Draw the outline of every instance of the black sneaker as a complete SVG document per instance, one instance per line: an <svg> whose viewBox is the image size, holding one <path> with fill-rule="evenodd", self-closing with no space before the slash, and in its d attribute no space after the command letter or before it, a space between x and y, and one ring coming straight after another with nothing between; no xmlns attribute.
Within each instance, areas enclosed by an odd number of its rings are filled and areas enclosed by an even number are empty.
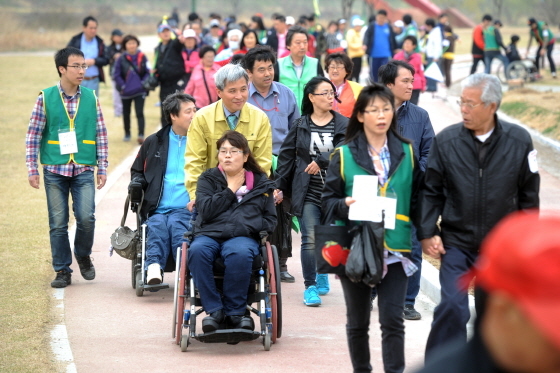
<svg viewBox="0 0 560 373"><path fill-rule="evenodd" d="M420 320L421 318L421 314L417 311L415 310L414 305L409 304L405 304L403 314L404 319L409 320Z"/></svg>
<svg viewBox="0 0 560 373"><path fill-rule="evenodd" d="M85 280L93 280L95 277L95 269L92 263L90 255L85 257L76 257L77 262L79 266L80 272L82 276Z"/></svg>
<svg viewBox="0 0 560 373"><path fill-rule="evenodd" d="M51 282L51 287L56 288L64 288L69 285L71 284L71 273L67 271L63 270L57 272L56 278Z"/></svg>
<svg viewBox="0 0 560 373"><path fill-rule="evenodd" d="M215 331L219 329L221 324L223 323L225 319L225 315L223 309L214 312L202 319L202 329L204 333L207 333Z"/></svg>
<svg viewBox="0 0 560 373"><path fill-rule="evenodd" d="M227 319L229 326L233 329L244 329L253 331L255 327L254 322L254 320L249 316L228 316L228 321Z"/></svg>
<svg viewBox="0 0 560 373"><path fill-rule="evenodd" d="M286 271L282 272L280 272L280 274L281 282L292 283L296 282L295 281L295 277L294 277Z"/></svg>

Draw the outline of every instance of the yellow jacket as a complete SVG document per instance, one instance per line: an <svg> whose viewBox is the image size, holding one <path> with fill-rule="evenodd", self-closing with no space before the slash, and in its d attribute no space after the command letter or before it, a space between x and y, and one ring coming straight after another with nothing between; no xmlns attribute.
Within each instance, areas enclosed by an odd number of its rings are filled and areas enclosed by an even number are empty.
<svg viewBox="0 0 560 373"><path fill-rule="evenodd" d="M198 111L192 121L187 134L188 138L185 159L185 185L192 201L196 198L197 179L207 169L217 166L217 152L216 141L229 129L224 112L222 101L220 100L215 103L207 106ZM270 122L265 113L247 102L241 110L236 130L246 137L253 155L260 166L269 175L272 162L272 134Z"/></svg>
<svg viewBox="0 0 560 373"><path fill-rule="evenodd" d="M348 44L347 51L348 57L353 58L362 57L365 52L363 49L363 41L359 31L358 33L355 29L352 28L347 31L346 40Z"/></svg>

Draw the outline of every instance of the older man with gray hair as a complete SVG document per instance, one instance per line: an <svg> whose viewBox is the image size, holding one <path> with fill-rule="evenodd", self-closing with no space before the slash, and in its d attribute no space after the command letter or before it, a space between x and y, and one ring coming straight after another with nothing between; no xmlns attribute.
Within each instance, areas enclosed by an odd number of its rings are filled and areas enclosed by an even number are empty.
<svg viewBox="0 0 560 373"><path fill-rule="evenodd" d="M217 165L217 154L216 141L228 130L234 130L243 134L247 139L252 152L260 167L269 175L272 162L272 134L270 122L266 114L255 106L247 103L249 88L249 78L245 69L239 65L227 64L216 72L214 77L218 96L222 99L198 111L189 128L185 163L186 187L191 199L189 206L191 209L195 196L198 177L206 170Z"/></svg>
<svg viewBox="0 0 560 373"><path fill-rule="evenodd" d="M454 340L466 341L466 324L469 319L468 295L459 290L457 283L459 278L471 268L478 255L481 242L487 234L503 217L517 210L534 209L539 208L539 190L540 178L538 172L537 155L528 132L520 126L500 120L496 114L502 99L501 84L495 76L487 74L474 74L462 81L462 92L459 101L463 122L447 127L436 136L432 143L425 173L425 182L421 193L418 237L425 253L435 258L441 258L440 276L441 290L441 301L434 311L434 317L426 348L426 359L430 358L434 351ZM441 215L441 223L437 224Z"/></svg>

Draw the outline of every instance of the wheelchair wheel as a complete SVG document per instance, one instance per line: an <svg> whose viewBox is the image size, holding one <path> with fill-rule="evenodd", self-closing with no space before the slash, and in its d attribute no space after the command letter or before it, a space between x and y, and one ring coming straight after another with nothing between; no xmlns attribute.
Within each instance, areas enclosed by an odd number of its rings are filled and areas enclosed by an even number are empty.
<svg viewBox="0 0 560 373"><path fill-rule="evenodd" d="M186 333L182 335L180 343L181 350L182 352L186 352L189 344L189 333Z"/></svg>
<svg viewBox="0 0 560 373"><path fill-rule="evenodd" d="M508 78L507 69L504 69L504 64L500 62L500 64L497 69L496 74L502 84L507 84Z"/></svg>
<svg viewBox="0 0 560 373"><path fill-rule="evenodd" d="M267 242L266 246L267 248L267 257L268 263L267 263L270 279L270 303L272 314L272 332L270 337L272 343L276 343L276 339L280 337L282 328L281 325L282 320L281 313L282 310L281 305L280 278L279 261L276 247ZM266 351L266 340L267 334L264 341Z"/></svg>
<svg viewBox="0 0 560 373"><path fill-rule="evenodd" d="M186 297L187 271L187 245L185 242L182 247L181 252L179 271L179 282L178 287L176 291L177 295L176 316L176 327L175 331L176 339L176 344L180 345L183 326L184 310L185 309Z"/></svg>
<svg viewBox="0 0 560 373"><path fill-rule="evenodd" d="M511 63L510 63L507 68L507 73L510 79L521 79L527 82L529 75L527 68L523 62L524 61L515 61Z"/></svg>
<svg viewBox="0 0 560 373"><path fill-rule="evenodd" d="M181 255L181 250L177 250L176 259L176 266L174 280L174 291L173 306L172 331L172 338L175 339L176 337L177 309L178 292L179 286L179 271L180 267L179 267Z"/></svg>
<svg viewBox="0 0 560 373"><path fill-rule="evenodd" d="M142 275L142 271L137 269L135 278L136 280L136 285L135 289L136 291L136 295L139 297L143 296L144 288L143 290Z"/></svg>
<svg viewBox="0 0 560 373"><path fill-rule="evenodd" d="M136 289L136 259L132 259L134 260L131 260L131 272L132 288L135 289Z"/></svg>
<svg viewBox="0 0 560 373"><path fill-rule="evenodd" d="M269 351L271 348L271 336L270 334L266 334L263 339L263 343L265 351Z"/></svg>

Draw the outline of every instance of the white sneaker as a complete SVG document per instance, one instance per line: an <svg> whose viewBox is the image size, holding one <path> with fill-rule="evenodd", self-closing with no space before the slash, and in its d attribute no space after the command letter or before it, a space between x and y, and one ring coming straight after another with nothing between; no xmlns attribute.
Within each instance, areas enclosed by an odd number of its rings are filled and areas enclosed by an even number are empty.
<svg viewBox="0 0 560 373"><path fill-rule="evenodd" d="M147 284L150 285L162 284L162 279L161 268L159 264L157 263L153 263L148 266L147 273Z"/></svg>

